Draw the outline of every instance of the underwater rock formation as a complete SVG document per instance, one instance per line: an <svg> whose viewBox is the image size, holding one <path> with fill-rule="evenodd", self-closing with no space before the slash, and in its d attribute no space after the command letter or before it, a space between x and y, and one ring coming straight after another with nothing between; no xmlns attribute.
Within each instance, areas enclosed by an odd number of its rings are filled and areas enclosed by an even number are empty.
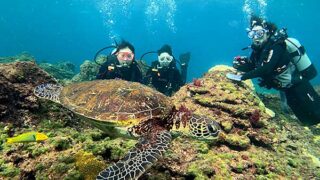
<svg viewBox="0 0 320 180"><path fill-rule="evenodd" d="M94 62L87 60L83 62L85 63L80 65L80 72L77 74L72 78L72 82L75 82L88 81L96 79L96 74L97 76L100 67L99 66L99 65Z"/></svg>
<svg viewBox="0 0 320 180"><path fill-rule="evenodd" d="M0 63L9 63L13 62L26 61L35 61L35 58L27 52L23 52L20 54L15 56L5 57L0 57Z"/></svg>
<svg viewBox="0 0 320 180"><path fill-rule="evenodd" d="M225 73L233 71L232 69L222 66L214 68L201 78L181 88L173 97L178 107L183 105L190 109L194 112L208 116L213 118L220 123L224 132L220 136L220 143L224 143L234 148L239 149L248 148L252 143L263 144L266 146L271 146L273 137L273 134L262 134L258 132L263 129L268 131L268 122L271 117L267 113L267 109L256 94L254 93L252 84L249 80L245 83L235 83L225 77Z"/></svg>
<svg viewBox="0 0 320 180"><path fill-rule="evenodd" d="M17 62L11 63L0 64L0 121L5 122L10 122L18 126L22 126L27 123L31 123L32 119L37 119L33 113L39 109L39 103L37 100L36 96L33 95L33 88L38 85L47 82L55 83L55 80L47 73L41 69L33 62Z"/></svg>
<svg viewBox="0 0 320 180"><path fill-rule="evenodd" d="M75 66L73 63L69 62L61 62L56 64L44 63L40 63L39 66L55 78L59 80L70 79L76 74L75 71Z"/></svg>
<svg viewBox="0 0 320 180"><path fill-rule="evenodd" d="M241 82L233 82L225 78L226 72L233 72L235 69L224 66L217 66L202 77L183 87L173 96L175 103L178 107L183 105L195 112L211 117L218 121L222 127L223 131L218 137L216 142L202 142L191 138L186 135L182 135L174 139L171 147L166 154L166 157L159 162L149 173L144 176L147 179L155 175L162 176L164 179L177 178L182 177L186 179L251 179L264 178L268 179L295 178L320 178L319 167L320 148L318 142L313 140L314 136L309 130L299 126L295 122L284 120L286 117L270 114L270 110L266 108L254 91L251 81ZM164 172L159 175L159 171Z"/></svg>

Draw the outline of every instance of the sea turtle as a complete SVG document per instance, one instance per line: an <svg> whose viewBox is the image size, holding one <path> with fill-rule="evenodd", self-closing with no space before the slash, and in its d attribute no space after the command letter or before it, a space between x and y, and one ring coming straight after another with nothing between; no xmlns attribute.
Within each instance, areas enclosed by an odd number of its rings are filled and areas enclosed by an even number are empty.
<svg viewBox="0 0 320 180"><path fill-rule="evenodd" d="M139 140L135 147L122 159L108 168L100 172L96 179L136 179L142 175L152 164L158 160L166 150L172 138L169 132L172 128L179 128L180 124L185 127L187 126L191 135L201 138L209 138L216 137L220 130L219 126L215 121L210 118L193 114L186 108L182 107L177 110L168 97L151 88L136 82L130 82L122 80L96 80L68 85L64 87L57 84L44 84L37 86L34 90L35 95L41 98L48 99L61 104L67 108L91 121L95 125L111 135L116 135L134 137L139 137Z"/></svg>

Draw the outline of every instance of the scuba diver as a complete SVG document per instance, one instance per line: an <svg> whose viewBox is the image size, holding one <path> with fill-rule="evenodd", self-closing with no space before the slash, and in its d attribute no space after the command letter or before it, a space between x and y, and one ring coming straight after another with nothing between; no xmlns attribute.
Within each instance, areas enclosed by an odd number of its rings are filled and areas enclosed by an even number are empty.
<svg viewBox="0 0 320 180"><path fill-rule="evenodd" d="M142 82L142 74L140 69L135 60L135 50L133 45L126 41L122 40L123 41L119 44L116 43L116 46L109 46L102 49L97 52L94 59L97 64L97 55L102 51L109 48L115 48L111 54L107 56L107 61L102 64L96 77L96 79L113 79L117 78L129 81L140 82Z"/></svg>
<svg viewBox="0 0 320 180"><path fill-rule="evenodd" d="M144 81L145 84L153 87L165 95L170 96L175 92L179 90L179 88L185 84L186 80L187 73L187 69L190 57L190 52L180 55L179 59L181 67L181 74L176 65L176 60L173 55L172 49L169 45L165 44L156 52L152 51L144 54L141 59L142 59L145 54L152 53L158 53L158 60L152 62L152 64L147 71Z"/></svg>
<svg viewBox="0 0 320 180"><path fill-rule="evenodd" d="M234 57L233 66L238 70L245 73L239 75L227 73L227 78L234 80L239 81L261 77L259 85L262 87L278 89L284 96L288 106L289 106L295 115L303 124L310 125L314 125L320 122L320 113L319 109L320 105L320 98L309 81L317 75L317 71L307 55L303 46L295 38L288 38L288 36L285 29L278 30L275 24L268 22L257 16L252 16L250 28L247 29L249 38L252 39L252 43L251 47L252 51L250 58L243 56Z"/></svg>

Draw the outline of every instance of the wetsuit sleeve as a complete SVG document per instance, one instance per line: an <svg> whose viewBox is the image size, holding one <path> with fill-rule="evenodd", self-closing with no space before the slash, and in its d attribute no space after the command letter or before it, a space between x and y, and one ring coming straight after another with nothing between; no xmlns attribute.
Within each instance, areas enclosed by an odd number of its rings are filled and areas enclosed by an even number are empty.
<svg viewBox="0 0 320 180"><path fill-rule="evenodd" d="M115 61L116 57L112 55L107 57L107 61L104 63L102 65L99 70L98 75L97 73L96 79L113 79L114 77L114 72L109 72L108 67L109 66L112 64L115 64Z"/></svg>
<svg viewBox="0 0 320 180"><path fill-rule="evenodd" d="M105 79L106 77L107 72L108 70L107 71L108 63L109 62L106 62L102 64L96 77L96 79Z"/></svg>
<svg viewBox="0 0 320 180"><path fill-rule="evenodd" d="M283 46L279 45L275 45L269 52L267 60L264 63L264 65L257 68L251 71L247 72L242 76L241 80L244 80L249 79L271 75L279 62L282 60L281 57L284 52L285 52L285 48Z"/></svg>

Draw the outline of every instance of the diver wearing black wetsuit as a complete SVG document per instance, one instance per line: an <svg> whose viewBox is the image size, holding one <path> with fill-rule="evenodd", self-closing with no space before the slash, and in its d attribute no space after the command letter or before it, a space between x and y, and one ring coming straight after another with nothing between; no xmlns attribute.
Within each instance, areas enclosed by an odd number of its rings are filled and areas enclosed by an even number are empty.
<svg viewBox="0 0 320 180"><path fill-rule="evenodd" d="M158 56L158 60L152 62L151 66L148 70L145 78L144 83L151 86L160 92L170 97L174 92L178 91L181 86L183 86L186 80L187 73L187 69L190 57L190 53L181 54L179 58L181 66L181 74L176 65L176 60L173 55L171 46L165 43L157 52Z"/></svg>
<svg viewBox="0 0 320 180"><path fill-rule="evenodd" d="M239 57L234 62L234 67L239 70L245 72L241 77L241 80L250 79L260 77L262 82L258 85L268 88L274 88L284 92L287 100L287 103L299 120L303 123L309 125L320 123L320 98L312 86L309 81L311 79L306 77L303 72L299 72L297 67L291 61L292 56L287 50L287 46L285 41L276 41L272 38L276 29L275 25L268 23L259 19L251 20L251 31L257 31L252 34L253 43L252 46L252 53L249 59ZM305 69L305 72L310 70L311 78L315 77L316 71L313 65Z"/></svg>
<svg viewBox="0 0 320 180"><path fill-rule="evenodd" d="M168 67L161 67L158 61L156 61L152 62L151 68L147 71L146 77L149 79L146 81L151 81L152 86L160 92L168 96L171 96L174 92L178 91L180 87L184 84L182 80L181 75L178 69L177 69L175 61L171 62Z"/></svg>
<svg viewBox="0 0 320 180"><path fill-rule="evenodd" d="M141 82L142 80L142 75L140 70L136 62L134 60L130 66L121 66L115 55L110 55L107 57L107 61L100 67L99 72L96 77L98 79L113 79L118 78L129 81L137 82Z"/></svg>
<svg viewBox="0 0 320 180"><path fill-rule="evenodd" d="M129 81L140 82L142 82L142 74L140 69L137 64L137 63L134 58L134 47L129 42L123 41L117 47L116 51L107 57L107 61L101 66L98 73L96 77L98 79L113 79L117 78Z"/></svg>

